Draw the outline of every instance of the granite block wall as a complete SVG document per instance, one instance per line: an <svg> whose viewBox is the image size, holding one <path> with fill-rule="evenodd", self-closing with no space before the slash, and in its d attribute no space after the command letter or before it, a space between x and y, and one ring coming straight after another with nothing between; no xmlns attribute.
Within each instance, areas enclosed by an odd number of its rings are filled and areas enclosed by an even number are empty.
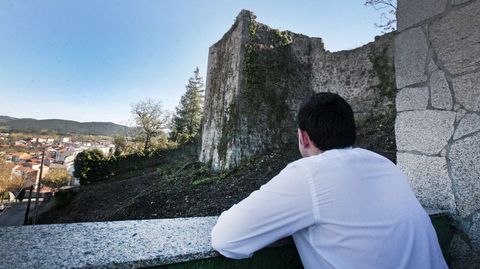
<svg viewBox="0 0 480 269"><path fill-rule="evenodd" d="M399 0L397 13L398 33L395 38L395 61L397 93L396 100L397 114L395 126L398 164L406 174L418 198L424 206L445 209L451 213L458 231L451 244L452 268L480 268L480 1L450 0Z"/></svg>

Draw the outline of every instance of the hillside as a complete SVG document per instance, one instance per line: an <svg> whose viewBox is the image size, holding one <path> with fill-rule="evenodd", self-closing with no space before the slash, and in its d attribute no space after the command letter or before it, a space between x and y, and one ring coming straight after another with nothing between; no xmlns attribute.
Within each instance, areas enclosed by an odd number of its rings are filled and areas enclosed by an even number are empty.
<svg viewBox="0 0 480 269"><path fill-rule="evenodd" d="M12 117L6 116L4 116L0 115L0 124L3 123L13 120L17 119Z"/></svg>
<svg viewBox="0 0 480 269"><path fill-rule="evenodd" d="M231 170L215 173L197 161L196 155L185 156L174 158L166 158L164 162L156 166L148 168L141 168L128 174L116 176L110 180L89 186L82 187L75 193L61 193L56 195L58 203L52 210L41 216L40 223L62 223L165 218L218 215L222 212L243 199L268 181L290 162L300 157L297 150L281 151L275 150L259 155ZM285 148L294 148L292 145Z"/></svg>
<svg viewBox="0 0 480 269"><path fill-rule="evenodd" d="M39 120L26 118L18 119L5 116L0 116L0 126L4 127L3 129L13 132L23 132L27 133L32 132L38 133L39 132L53 132L61 134L71 134L94 135L112 136L125 134L127 132L132 128L125 126L109 122L79 122L68 120L53 119Z"/></svg>

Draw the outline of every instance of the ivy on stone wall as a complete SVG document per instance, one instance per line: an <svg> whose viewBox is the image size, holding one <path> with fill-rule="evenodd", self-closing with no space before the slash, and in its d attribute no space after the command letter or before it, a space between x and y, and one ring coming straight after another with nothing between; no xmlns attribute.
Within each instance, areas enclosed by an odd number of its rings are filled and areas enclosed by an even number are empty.
<svg viewBox="0 0 480 269"><path fill-rule="evenodd" d="M395 76L395 72L391 48L387 46L372 47L369 55L369 59L372 64L372 68L370 72L371 79L377 79L378 83L372 87L376 97L373 102L368 114L357 121L359 139L363 141L367 141L367 145L361 145L369 148L380 149L384 152L378 152L395 162L396 160L395 122L396 114L395 99L396 93Z"/></svg>
<svg viewBox="0 0 480 269"><path fill-rule="evenodd" d="M295 60L292 55L290 45L293 41L292 37L289 33L270 29L265 26L258 24L252 20L250 30L250 37L245 54L244 77L244 87L243 96L246 106L245 111L250 117L248 128L253 129L260 125L264 127L265 131L272 140L272 144L277 144L282 142L282 131L280 127L282 122L290 118L290 113L289 108L286 102L290 91L289 86L290 75L296 72ZM259 111L264 118L259 117Z"/></svg>
<svg viewBox="0 0 480 269"><path fill-rule="evenodd" d="M271 141L264 147L269 148L279 147L285 140L285 131L282 127L287 121L292 125L293 119L287 101L292 90L290 86L296 84L291 82L301 77L298 73L301 71L298 67L291 51L290 45L293 41L292 33L285 31L273 30L264 25L258 23L251 17L248 27L249 40L244 47L243 78L239 95L237 99L231 102L223 117L222 134L217 145L217 151L221 160L226 161L227 155L227 150L234 139L235 134L242 128L248 132L256 135L266 141ZM242 139L243 143L249 143L248 139ZM244 121L239 119L241 114ZM246 148L250 146L245 144Z"/></svg>

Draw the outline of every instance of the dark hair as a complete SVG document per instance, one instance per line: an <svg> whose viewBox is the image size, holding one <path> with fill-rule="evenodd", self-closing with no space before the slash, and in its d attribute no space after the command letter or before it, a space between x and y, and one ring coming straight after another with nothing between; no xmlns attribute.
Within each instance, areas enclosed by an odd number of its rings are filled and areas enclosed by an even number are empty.
<svg viewBox="0 0 480 269"><path fill-rule="evenodd" d="M351 146L355 143L356 137L356 130L353 112L351 106L340 96L336 94L327 92L320 92L309 97L301 107L298 114L298 125L300 129L306 131L316 147L323 151Z"/></svg>

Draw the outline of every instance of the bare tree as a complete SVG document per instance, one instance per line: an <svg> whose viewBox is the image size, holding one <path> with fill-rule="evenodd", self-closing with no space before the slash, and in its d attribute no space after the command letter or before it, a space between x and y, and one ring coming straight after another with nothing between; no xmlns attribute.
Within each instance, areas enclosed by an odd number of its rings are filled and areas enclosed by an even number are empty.
<svg viewBox="0 0 480 269"><path fill-rule="evenodd" d="M136 125L141 131L143 135L144 139L144 151L147 152L150 148L152 144L152 139L161 134L165 130L166 126L168 120L165 112L163 111L162 106L160 101L151 99L147 99L131 105L132 106L132 113L133 119Z"/></svg>
<svg viewBox="0 0 480 269"><path fill-rule="evenodd" d="M396 20L397 0L365 0L364 4L367 6L370 6L377 10L381 11L381 23L374 25L379 28L383 28L383 32L395 31L396 27Z"/></svg>

